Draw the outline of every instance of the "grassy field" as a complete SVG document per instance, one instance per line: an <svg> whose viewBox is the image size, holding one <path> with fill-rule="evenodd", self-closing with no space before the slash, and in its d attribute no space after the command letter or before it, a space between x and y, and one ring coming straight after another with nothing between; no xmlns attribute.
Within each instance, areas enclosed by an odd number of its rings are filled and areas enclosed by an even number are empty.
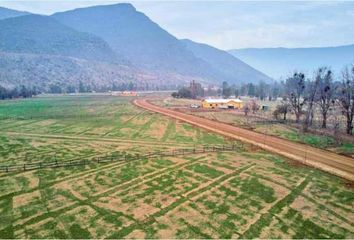
<svg viewBox="0 0 354 240"><path fill-rule="evenodd" d="M267 153L251 146L233 153L204 153L185 156L167 157L129 162L116 162L105 164L93 164L79 167L48 169L0 174L0 238L257 238L354 238L354 189L340 179L320 171L296 165L276 155ZM87 158L100 155L113 154L117 152L137 153L191 146L195 144L220 144L229 142L221 137L159 115L146 112L133 106L128 98L89 95L82 96L41 97L36 99L0 102L0 164Z"/></svg>

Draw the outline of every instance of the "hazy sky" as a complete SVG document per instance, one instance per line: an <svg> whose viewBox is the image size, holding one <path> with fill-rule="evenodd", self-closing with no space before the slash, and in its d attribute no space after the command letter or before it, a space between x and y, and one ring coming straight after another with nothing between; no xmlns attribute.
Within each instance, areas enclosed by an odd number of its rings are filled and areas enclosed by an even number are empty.
<svg viewBox="0 0 354 240"><path fill-rule="evenodd" d="M138 10L143 12L165 29L179 38L188 38L200 42L206 43L225 50L235 48L260 47L309 47L332 46L354 44L354 2L325 1L305 2L299 1L293 2L285 1L269 2L261 1L257 2L253 1L146 1L125 1L133 4ZM87 6L105 4L112 4L123 1L55 1L51 0L45 1L6 1L0 0L0 6L37 13L46 14Z"/></svg>

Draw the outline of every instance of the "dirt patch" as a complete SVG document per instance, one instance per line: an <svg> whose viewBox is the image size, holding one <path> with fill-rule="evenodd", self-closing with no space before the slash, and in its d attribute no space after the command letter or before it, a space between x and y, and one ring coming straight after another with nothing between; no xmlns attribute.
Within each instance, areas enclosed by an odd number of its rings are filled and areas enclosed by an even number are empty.
<svg viewBox="0 0 354 240"><path fill-rule="evenodd" d="M127 206L125 206L122 202L120 198L110 197L103 197L98 200L98 201L94 203L96 206L108 209L115 212L124 212L127 210Z"/></svg>
<svg viewBox="0 0 354 240"><path fill-rule="evenodd" d="M144 133L144 135L148 135L154 138L161 139L164 135L166 128L168 124L168 122L166 121L160 121L152 123L150 127L149 126L149 130Z"/></svg>
<svg viewBox="0 0 354 240"><path fill-rule="evenodd" d="M87 199L78 192L73 189L73 186L66 182L61 182L59 183L54 185L53 188L60 190L66 190L72 194L72 195L80 200L85 200Z"/></svg>
<svg viewBox="0 0 354 240"><path fill-rule="evenodd" d="M98 215L96 211L92 208L88 206L80 206L78 207L65 213L65 215L70 215L75 217L75 221L79 224L85 226L85 225L88 226L89 220L93 218Z"/></svg>
<svg viewBox="0 0 354 240"><path fill-rule="evenodd" d="M22 194L14 197L13 200L13 204L14 208L22 207L23 206L27 205L32 202L34 202L40 199L41 198L41 194L39 190L29 193Z"/></svg>
<svg viewBox="0 0 354 240"><path fill-rule="evenodd" d="M122 134L130 136L133 132L134 134L134 129L128 128L122 128L118 130L120 131L119 132Z"/></svg>
<svg viewBox="0 0 354 240"><path fill-rule="evenodd" d="M183 122L177 121L176 126L176 133L179 135L187 136L188 137L192 137L190 138L195 139L196 135L196 133L195 129L191 127L191 130L186 130L184 126L185 126Z"/></svg>
<svg viewBox="0 0 354 240"><path fill-rule="evenodd" d="M292 208L300 212L302 216L306 219L308 218L315 223L333 232L340 233L341 233L341 229L336 226L340 226L342 228L346 228L349 232L353 232L354 231L354 227L350 224L346 222L343 221L335 216L324 209L319 208L319 207L312 202L305 198L301 196L300 196L289 206ZM345 219L349 219L351 218L347 218Z"/></svg>
<svg viewBox="0 0 354 240"><path fill-rule="evenodd" d="M142 125L146 124L150 119L149 117L136 117L132 119L131 122L133 125L141 126Z"/></svg>
<svg viewBox="0 0 354 240"><path fill-rule="evenodd" d="M146 235L147 234L143 231L139 229L137 229L131 232L131 233L124 237L126 239L145 239Z"/></svg>
<svg viewBox="0 0 354 240"><path fill-rule="evenodd" d="M143 202L143 200L139 200L141 201L138 201L138 207L133 209L132 212L132 213L134 216L134 218L141 221L145 219L150 215L159 211L159 209L152 206Z"/></svg>
<svg viewBox="0 0 354 240"><path fill-rule="evenodd" d="M26 178L28 181L28 188L30 188L30 189L38 187L39 183L39 178L35 175L33 171L29 172L25 172L22 176L26 177Z"/></svg>
<svg viewBox="0 0 354 240"><path fill-rule="evenodd" d="M54 198L47 201L47 206L50 211L56 211L60 209L64 208L75 203L73 200L69 199L62 195L58 194L56 194Z"/></svg>

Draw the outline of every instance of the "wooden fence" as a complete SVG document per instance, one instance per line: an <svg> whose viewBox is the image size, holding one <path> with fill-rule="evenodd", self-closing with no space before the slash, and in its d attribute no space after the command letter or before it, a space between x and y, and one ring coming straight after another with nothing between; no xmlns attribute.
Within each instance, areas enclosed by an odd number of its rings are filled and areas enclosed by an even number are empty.
<svg viewBox="0 0 354 240"><path fill-rule="evenodd" d="M91 159L70 160L62 161L56 159L55 161L41 162L28 163L18 164L0 165L0 172L13 172L26 171L47 168L70 167L87 165L92 164L104 163L115 162L126 162L131 161L148 159L162 157L174 156L183 155L187 155L200 153L215 152L234 151L241 150L243 147L242 142L238 145L233 144L227 145L201 146L192 148L175 149L171 150L153 152L145 154L127 154L116 156L105 156L95 157Z"/></svg>

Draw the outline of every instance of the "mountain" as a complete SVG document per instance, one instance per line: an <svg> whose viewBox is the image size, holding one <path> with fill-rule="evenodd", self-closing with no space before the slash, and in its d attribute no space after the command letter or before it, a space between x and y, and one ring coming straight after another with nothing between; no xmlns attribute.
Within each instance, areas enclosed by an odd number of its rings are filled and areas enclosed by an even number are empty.
<svg viewBox="0 0 354 240"><path fill-rule="evenodd" d="M91 34L79 32L58 22L51 17L36 15L27 15L23 16L5 19L0 21L0 51L19 53L28 53L54 55L67 56L89 60L113 62L116 61L116 56L114 52L106 42L98 37Z"/></svg>
<svg viewBox="0 0 354 240"><path fill-rule="evenodd" d="M173 36L159 26L142 13L137 11L131 4L116 4L114 5L98 6L85 8L54 14L53 17L64 24L82 32L86 32L94 34L104 39L117 53L121 54L134 64L139 67L157 72L175 72L186 75L195 75L210 78L215 77L212 72L208 72L208 65L204 62L194 56L191 52L186 50L176 37Z"/></svg>
<svg viewBox="0 0 354 240"><path fill-rule="evenodd" d="M1 85L14 86L19 84L34 85L46 91L54 84L64 87L78 86L82 82L96 89L107 89L118 83L127 82L132 82L142 87L139 89L175 88L192 80L206 84L220 84L224 81L231 83L267 81L271 79L224 51L205 45L178 39L163 29L142 13L137 11L131 4L115 4L77 9L48 16L29 14L0 20L0 73Z"/></svg>
<svg viewBox="0 0 354 240"><path fill-rule="evenodd" d="M52 55L0 52L0 85L4 87L11 88L22 85L29 86L35 86L41 91L48 91L52 85L60 86L64 90L71 86L78 89L80 82L94 90L109 90L112 86L132 82L141 89L145 88L149 90L160 88L162 80L156 76L139 70L129 66L120 65L112 63L92 61L64 56ZM166 81L165 88L169 84L173 85L174 78L170 78L172 82Z"/></svg>
<svg viewBox="0 0 354 240"><path fill-rule="evenodd" d="M8 18L21 16L29 14L28 12L19 11L6 8L2 7L0 7L0 20Z"/></svg>
<svg viewBox="0 0 354 240"><path fill-rule="evenodd" d="M285 78L295 70L301 71L310 74L317 68L323 66L329 66L338 75L339 75L344 66L350 64L354 64L354 45L349 45L345 46L316 48L283 48L239 49L231 50L228 52L250 65L276 79Z"/></svg>
<svg viewBox="0 0 354 240"><path fill-rule="evenodd" d="M100 37L109 43L113 50L124 56L133 64L143 69L154 72L158 74L165 73L194 78L203 82L216 83L220 83L225 80L234 82L259 80L260 79L270 79L257 71L253 71L244 64L232 58L227 67L222 64L218 64L210 59L197 56L193 48L189 49L184 42L179 40L152 21L142 13L137 11L131 4L117 4L113 5L99 6L77 9L52 15L56 19L64 24L82 32L86 32L94 34ZM236 64L233 67L232 62Z"/></svg>
<svg viewBox="0 0 354 240"><path fill-rule="evenodd" d="M214 68L222 78L230 83L243 83L252 81L253 82L258 82L262 81L267 82L272 82L273 80L269 77L255 69L246 64L237 58L233 56L227 52L213 47L206 44L197 43L187 39L181 40L185 47L189 50L193 52L195 56L203 60L212 66L213 70Z"/></svg>
<svg viewBox="0 0 354 240"><path fill-rule="evenodd" d="M129 69L125 69L114 64L99 62L94 62L81 59L55 55L16 53L0 52L0 73L1 85L7 87L13 87L21 85L31 86L35 86L40 89L44 90L48 90L49 86L53 84L57 84L65 88L67 86L78 86L80 81L84 82L87 85L92 85L103 86L108 84L112 84L112 79L120 80L124 79L126 75L134 76Z"/></svg>

